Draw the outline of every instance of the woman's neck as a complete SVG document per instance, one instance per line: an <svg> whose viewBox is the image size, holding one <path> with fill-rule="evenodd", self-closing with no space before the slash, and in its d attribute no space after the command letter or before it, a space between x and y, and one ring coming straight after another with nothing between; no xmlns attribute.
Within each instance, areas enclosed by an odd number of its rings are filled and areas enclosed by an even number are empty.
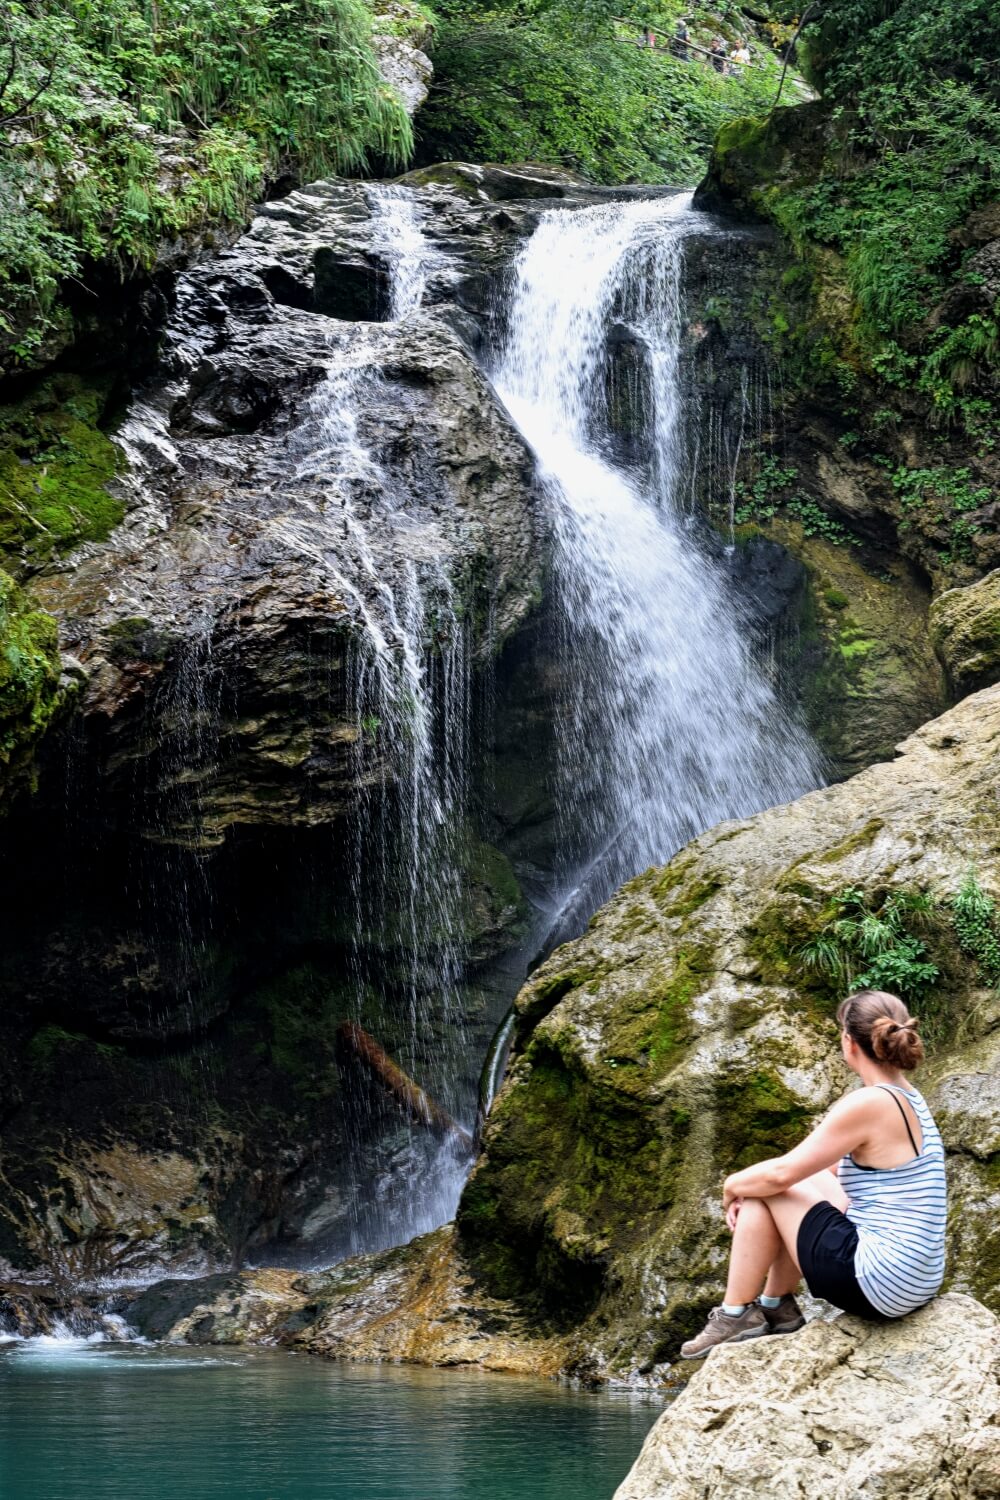
<svg viewBox="0 0 1000 1500"><path fill-rule="evenodd" d="M888 1068L872 1060L863 1057L859 1059L856 1071L862 1083L869 1087L887 1084L896 1087L911 1088L906 1077L900 1070Z"/></svg>

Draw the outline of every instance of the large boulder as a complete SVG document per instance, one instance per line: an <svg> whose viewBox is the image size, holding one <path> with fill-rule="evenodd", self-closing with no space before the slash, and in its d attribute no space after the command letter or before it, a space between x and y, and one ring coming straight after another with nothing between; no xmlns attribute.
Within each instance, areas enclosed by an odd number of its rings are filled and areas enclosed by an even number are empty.
<svg viewBox="0 0 1000 1500"><path fill-rule="evenodd" d="M717 1350L655 1424L615 1500L749 1500L753 1497L807 1496L811 1500L848 1500L867 1495L906 1500L985 1500L1000 1493L1000 1321L970 1297L949 1294L896 1325L878 1326L850 1317L814 1322L794 1337L761 1340Z"/></svg>
<svg viewBox="0 0 1000 1500"><path fill-rule="evenodd" d="M966 587L947 590L936 598L930 610L930 636L956 694L961 695L989 685L1000 677L1000 569L995 569L977 582Z"/></svg>
<svg viewBox="0 0 1000 1500"><path fill-rule="evenodd" d="M528 1301L542 1316L575 1326L577 1371L629 1375L655 1372L719 1296L729 1242L717 1196L727 1170L791 1147L846 1086L832 1016L841 985L805 962L803 951L838 913L833 898L854 889L876 905L891 893L923 893L932 899L922 936L943 977L923 1003L931 1059L921 1084L941 1116L955 1206L949 1267L951 1284L1000 1306L1000 1246L995 1229L997 1145L973 1104L997 1036L1000 1005L986 975L959 946L950 904L972 865L985 892L1000 895L1000 829L997 766L1000 749L1000 687L977 694L912 736L897 759L748 821L722 825L694 841L668 865L632 880L594 917L586 934L558 951L537 970L518 998L516 1057L486 1129L485 1148L459 1206L461 1241L488 1290Z"/></svg>

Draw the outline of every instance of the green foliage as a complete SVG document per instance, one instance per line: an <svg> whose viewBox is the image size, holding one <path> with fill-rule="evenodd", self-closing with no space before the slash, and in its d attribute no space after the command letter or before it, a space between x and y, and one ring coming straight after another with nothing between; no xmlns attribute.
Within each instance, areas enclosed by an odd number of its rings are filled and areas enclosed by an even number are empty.
<svg viewBox="0 0 1000 1500"><path fill-rule="evenodd" d="M34 0L12 0L4 17L17 66L0 102L3 116L23 110L0 137L0 197L15 210L0 217L0 332L15 355L27 360L51 330L57 286L63 277L84 274L86 258L113 258L123 266L152 263L161 240L217 219L242 220L268 176L287 165L307 176L364 169L370 156L401 164L412 148L410 125L399 101L381 78L370 44L371 17L362 0Z"/></svg>
<svg viewBox="0 0 1000 1500"><path fill-rule="evenodd" d="M473 8L457 0L446 0L437 8L444 19L434 52L435 83L418 120L421 160L465 159L507 162L528 160L565 166L604 184L633 181L693 183L702 173L712 139L724 120L772 104L779 68L774 56L761 49L768 66L726 78L703 66L634 45L635 35L612 22L618 8L598 2L580 7L518 3ZM681 8L661 4L648 19L671 31Z"/></svg>
<svg viewBox="0 0 1000 1500"><path fill-rule="evenodd" d="M996 902L981 888L975 871L970 869L959 891L950 902L953 923L961 949L976 961L984 977L991 986L1000 989L1000 929L998 925Z"/></svg>
<svg viewBox="0 0 1000 1500"><path fill-rule="evenodd" d="M985 301L973 310L959 299L953 316L927 317L962 271L971 252L962 248L962 229L975 209L995 198L1000 164L1000 104L996 77L995 10L986 0L952 0L944 7L928 7L919 0L888 6L881 0L848 0L824 10L806 29L810 73L830 103L830 135L821 169L772 196L770 210L804 255L817 246L830 247L843 258L847 285L855 303L854 336L860 356L886 384L919 391L937 422L953 425L967 421L969 392L988 381L1000 362L1000 330ZM972 269L962 278L970 288L980 284Z"/></svg>
<svg viewBox="0 0 1000 1500"><path fill-rule="evenodd" d="M892 475L893 485L900 499L903 516L898 528L901 534L907 530L916 511L924 510L936 524L947 527L950 545L943 557L944 562L974 560L973 544L982 529L966 515L984 508L992 498L991 490L986 486L974 484L968 468L911 469L901 466Z"/></svg>
<svg viewBox="0 0 1000 1500"><path fill-rule="evenodd" d="M924 922L934 906L930 898L923 893L900 891L888 893L877 905L859 888L849 887L833 898L831 917L800 950L799 957L806 967L829 977L843 993L863 988L885 989L917 1004L940 976L939 968L931 961L924 941L909 929Z"/></svg>
<svg viewBox="0 0 1000 1500"><path fill-rule="evenodd" d="M735 526L762 525L782 512L798 521L807 537L820 536L837 545L859 544L859 540L811 498L791 491L799 471L793 466L785 465L772 454L764 454L751 478L736 484L737 503L733 516Z"/></svg>

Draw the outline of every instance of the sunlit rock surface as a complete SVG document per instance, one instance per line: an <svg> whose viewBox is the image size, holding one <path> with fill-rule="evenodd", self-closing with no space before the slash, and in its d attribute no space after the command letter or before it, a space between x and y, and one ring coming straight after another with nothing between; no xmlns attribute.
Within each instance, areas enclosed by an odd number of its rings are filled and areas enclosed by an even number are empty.
<svg viewBox="0 0 1000 1500"><path fill-rule="evenodd" d="M1000 1493L1000 1322L972 1298L951 1294L897 1323L881 1327L844 1316L830 1323L814 1322L795 1335L718 1348L656 1423L614 1500L748 1500L757 1496L837 1500L873 1495L909 1500L985 1500Z"/></svg>

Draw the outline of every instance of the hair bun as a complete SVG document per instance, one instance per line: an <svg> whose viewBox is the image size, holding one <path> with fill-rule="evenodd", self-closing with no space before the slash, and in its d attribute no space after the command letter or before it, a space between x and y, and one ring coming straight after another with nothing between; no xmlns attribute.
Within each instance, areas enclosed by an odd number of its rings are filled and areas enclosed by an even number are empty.
<svg viewBox="0 0 1000 1500"><path fill-rule="evenodd" d="M862 990L848 996L838 1008L838 1021L870 1059L884 1063L889 1067L910 1071L919 1065L925 1051L917 1029L919 1024L899 997L883 991Z"/></svg>

